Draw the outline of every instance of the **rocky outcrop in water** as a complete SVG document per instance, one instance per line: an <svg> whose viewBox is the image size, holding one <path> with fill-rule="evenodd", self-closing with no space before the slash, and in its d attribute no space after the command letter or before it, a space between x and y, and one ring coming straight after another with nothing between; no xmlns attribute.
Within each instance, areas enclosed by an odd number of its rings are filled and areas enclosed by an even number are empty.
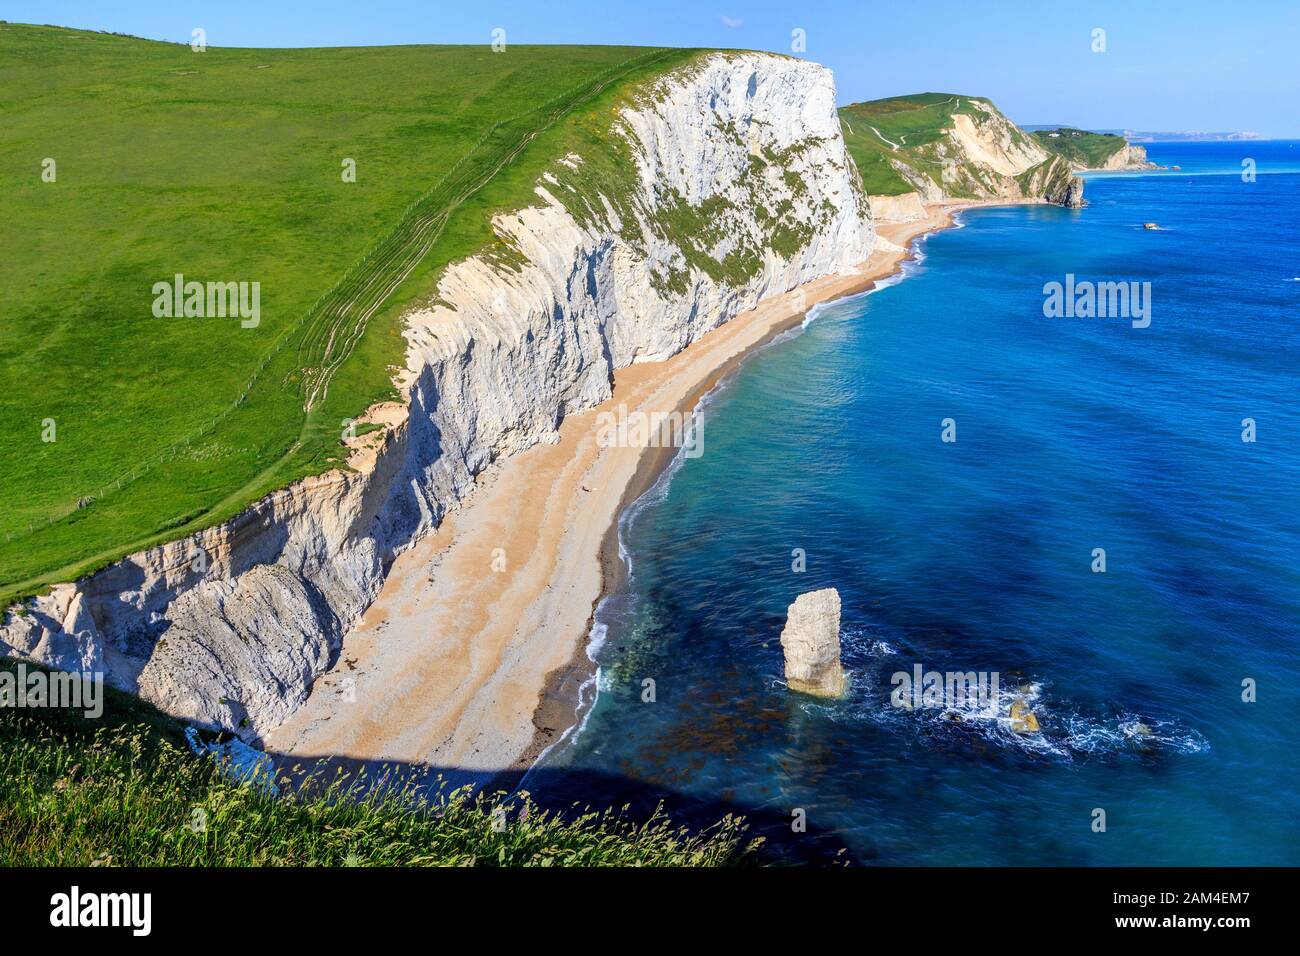
<svg viewBox="0 0 1300 956"><path fill-rule="evenodd" d="M1022 698L1016 698L1009 707L1009 720L1012 730L1019 734L1031 734L1040 732L1040 726L1037 717L1029 707L1028 703Z"/></svg>
<svg viewBox="0 0 1300 956"><path fill-rule="evenodd" d="M1025 173L1020 177L1019 184L1022 191L1028 196L1037 196L1048 202L1075 208L1083 207L1084 180L1073 174L1073 169L1067 161L1059 156L1052 156L1048 160Z"/></svg>
<svg viewBox="0 0 1300 956"><path fill-rule="evenodd" d="M801 594L789 608L786 625L781 634L781 642L784 652L786 681L790 689L819 696L839 697L845 689L846 679L841 663L839 633L841 602L836 588L829 588Z"/></svg>
<svg viewBox="0 0 1300 956"><path fill-rule="evenodd" d="M1061 204L1072 208L1081 208L1084 204L1084 180L1078 177L1072 177L1070 181L1064 197L1061 201Z"/></svg>

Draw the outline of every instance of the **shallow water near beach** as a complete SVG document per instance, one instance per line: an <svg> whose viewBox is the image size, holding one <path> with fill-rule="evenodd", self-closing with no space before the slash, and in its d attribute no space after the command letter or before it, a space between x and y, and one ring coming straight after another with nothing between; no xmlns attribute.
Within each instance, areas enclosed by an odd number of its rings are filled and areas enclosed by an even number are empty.
<svg viewBox="0 0 1300 956"><path fill-rule="evenodd" d="M822 308L804 329L758 352L705 403L703 456L679 460L620 522L629 580L600 606L593 645L600 692L581 726L541 761L581 803L619 804L619 781L663 791L669 807L689 799L781 821L805 812L808 833L768 826L775 854L817 845L869 864L1300 864L1300 653L1300 228L1300 143L1151 144L1150 158L1183 171L1090 178L1085 210L1013 206L965 212L962 227L929 237L899 283ZM796 595L835 586L843 599L841 642L852 685L842 700L820 701L784 689L779 634ZM1023 696L1042 724L1041 734L1017 735L1007 721L891 707L892 673L926 670L999 672L1004 702ZM1151 326L1136 329L1126 320L1044 318L1044 284L1070 274L1081 280L1151 282ZM1242 157L1257 160L1258 181L1241 181ZM941 442L942 420L955 420L957 442ZM1257 442L1242 442L1245 418L1256 420ZM1243 680L1256 681L1258 701L1243 702ZM1095 548L1105 549L1106 573L1093 573ZM806 571L791 571L798 548L806 554ZM598 773L610 792L592 790Z"/></svg>

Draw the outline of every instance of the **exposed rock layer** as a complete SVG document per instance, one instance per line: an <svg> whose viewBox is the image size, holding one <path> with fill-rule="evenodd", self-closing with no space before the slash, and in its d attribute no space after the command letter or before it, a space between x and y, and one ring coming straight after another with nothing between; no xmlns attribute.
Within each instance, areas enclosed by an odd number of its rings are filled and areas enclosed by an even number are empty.
<svg viewBox="0 0 1300 956"><path fill-rule="evenodd" d="M990 103L979 98L951 98L969 112L953 110L944 128L927 131L920 144L893 143L887 155L889 164L913 190L896 196L870 196L874 216L882 221L904 222L923 217L922 204L956 198L980 199L1035 200L1077 207L1083 205L1083 181L1074 175L1069 162L1047 150L1019 128Z"/></svg>
<svg viewBox="0 0 1300 956"><path fill-rule="evenodd" d="M875 195L868 196L873 220L877 222L910 222L924 220L928 213L918 193L914 191L895 196Z"/></svg>

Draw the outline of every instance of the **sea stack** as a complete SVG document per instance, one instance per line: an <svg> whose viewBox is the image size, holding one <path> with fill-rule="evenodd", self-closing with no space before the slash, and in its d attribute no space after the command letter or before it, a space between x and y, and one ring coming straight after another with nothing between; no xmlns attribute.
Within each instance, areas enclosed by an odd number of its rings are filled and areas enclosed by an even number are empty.
<svg viewBox="0 0 1300 956"><path fill-rule="evenodd" d="M1070 208L1081 208L1085 205L1084 194L1084 179L1073 175L1069 180L1061 204Z"/></svg>
<svg viewBox="0 0 1300 956"><path fill-rule="evenodd" d="M789 607L786 625L781 635L785 661L785 676L790 689L819 696L839 697L845 689L845 677L840 660L839 630L841 603L837 589L828 588L802 594Z"/></svg>

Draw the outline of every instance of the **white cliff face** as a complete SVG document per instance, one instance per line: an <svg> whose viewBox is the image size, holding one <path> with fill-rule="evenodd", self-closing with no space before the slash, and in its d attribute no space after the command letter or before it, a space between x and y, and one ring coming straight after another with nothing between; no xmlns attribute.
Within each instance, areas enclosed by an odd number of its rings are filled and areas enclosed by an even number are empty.
<svg viewBox="0 0 1300 956"><path fill-rule="evenodd" d="M565 413L608 399L613 370L636 362L664 359L763 298L823 275L848 269L868 256L873 238L864 199L840 137L830 72L812 64L763 54L712 56L683 78L666 80L652 104L622 114L638 168L639 195L607 207L601 221L583 225L566 209L564 180L582 181L583 159L562 160L537 192L540 204L495 221L496 232L528 260L519 274L476 258L449 267L438 288L438 305L409 315L406 332L414 402L436 421L442 444L458 453L431 458L421 484L445 489L443 500L456 500L471 476L490 460L548 439ZM688 266L678 237L666 236L657 215L678 196L694 207L713 200L710 253L720 258L743 246L756 250L754 273L738 284L715 280ZM785 220L810 229L803 248L788 259L772 249L751 201L754 192L763 194L770 209L789 202ZM774 153L797 151L781 169L769 164L755 185L752 157L764 150ZM678 289L664 287L678 273L687 277ZM798 190L784 180L788 171L798 177Z"/></svg>
<svg viewBox="0 0 1300 956"><path fill-rule="evenodd" d="M536 204L494 221L499 236L518 254L508 267L478 256L447 268L433 304L407 316L407 368L399 378L408 407L375 410L386 429L358 441L350 470L311 478L268 496L225 525L138 554L9 612L0 627L0 653L26 657L59 669L104 671L110 683L141 695L172 714L258 738L293 712L338 651L343 636L378 593L388 564L461 502L477 474L497 459L553 438L564 416L610 397L613 370L635 362L666 358L764 298L866 260L874 240L870 213L842 141L830 72L816 64L767 54L710 54L661 78L624 110L613 131L636 166L621 194L578 203L590 157L565 156L538 182Z"/></svg>

